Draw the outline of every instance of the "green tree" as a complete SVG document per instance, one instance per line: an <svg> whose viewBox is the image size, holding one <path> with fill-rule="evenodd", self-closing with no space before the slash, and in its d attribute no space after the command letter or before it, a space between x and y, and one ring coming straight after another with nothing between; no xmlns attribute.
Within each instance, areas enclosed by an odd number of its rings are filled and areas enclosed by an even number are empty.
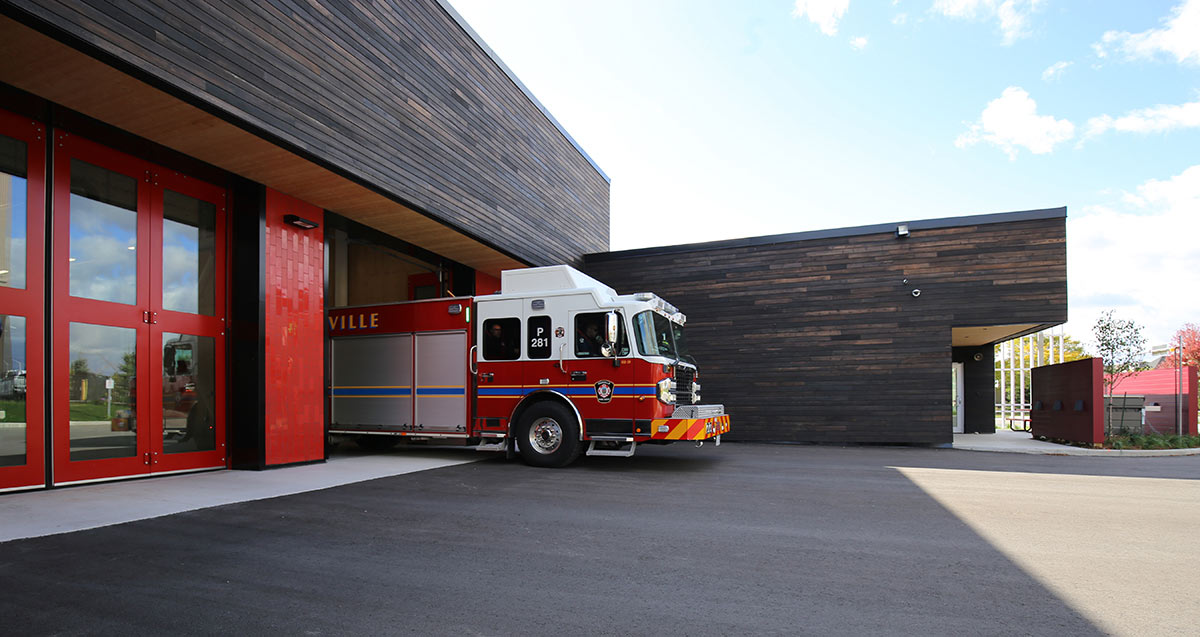
<svg viewBox="0 0 1200 637"><path fill-rule="evenodd" d="M136 376L136 352L127 352L123 354L121 365L112 377L114 382L113 397L114 403L128 404L132 402L131 390L133 389Z"/></svg>
<svg viewBox="0 0 1200 637"><path fill-rule="evenodd" d="M87 396L82 395L83 385L84 380L90 378L91 374L87 359L80 358L71 362L69 375L70 391L70 395L77 400L83 401L87 401Z"/></svg>
<svg viewBox="0 0 1200 637"><path fill-rule="evenodd" d="M1070 362L1083 359L1088 357L1081 342L1071 336L1065 335L1063 345L1063 362Z"/></svg>
<svg viewBox="0 0 1200 637"><path fill-rule="evenodd" d="M1106 395L1111 395L1114 387L1124 379L1138 372L1149 368L1144 360L1146 345L1141 326L1133 321L1115 318L1113 309L1101 314L1093 328L1093 336L1100 356L1103 360L1104 377L1103 382ZM1111 412L1111 404L1108 411Z"/></svg>

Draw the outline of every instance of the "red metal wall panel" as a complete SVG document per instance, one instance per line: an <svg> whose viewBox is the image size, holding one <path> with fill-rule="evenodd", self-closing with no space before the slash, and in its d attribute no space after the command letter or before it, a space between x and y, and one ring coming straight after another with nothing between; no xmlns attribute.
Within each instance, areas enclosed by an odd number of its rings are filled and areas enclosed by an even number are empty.
<svg viewBox="0 0 1200 637"><path fill-rule="evenodd" d="M1104 440L1103 411L1103 361L1097 357L1065 363L1034 368L1032 372L1032 385L1031 434L1038 436L1100 445Z"/></svg>
<svg viewBox="0 0 1200 637"><path fill-rule="evenodd" d="M293 214L322 224L324 215L321 209L267 188L265 241L266 277L265 359L266 375L265 464L273 465L320 460L324 457L323 373L324 355L323 305L324 257L323 228L304 230L284 222L284 215Z"/></svg>
<svg viewBox="0 0 1200 637"><path fill-rule="evenodd" d="M1176 409L1177 373L1175 369L1158 369L1137 373L1120 380L1112 389L1114 395L1128 394L1133 395L1144 395L1148 406L1157 404L1161 411L1147 411L1145 415L1147 428L1159 433L1172 434L1176 432ZM1197 431L1197 369L1186 365L1183 370L1184 433L1195 435Z"/></svg>

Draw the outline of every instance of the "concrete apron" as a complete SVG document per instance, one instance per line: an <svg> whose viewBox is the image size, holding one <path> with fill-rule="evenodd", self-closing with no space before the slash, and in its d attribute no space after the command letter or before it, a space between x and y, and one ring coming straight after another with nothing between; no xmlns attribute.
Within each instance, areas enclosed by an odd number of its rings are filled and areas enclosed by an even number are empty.
<svg viewBox="0 0 1200 637"><path fill-rule="evenodd" d="M258 471L216 471L81 485L56 489L0 494L0 542L70 532L157 517L203 508L319 490L351 483L482 460L480 454L464 451L405 450L401 452L367 455L335 455L324 463Z"/></svg>

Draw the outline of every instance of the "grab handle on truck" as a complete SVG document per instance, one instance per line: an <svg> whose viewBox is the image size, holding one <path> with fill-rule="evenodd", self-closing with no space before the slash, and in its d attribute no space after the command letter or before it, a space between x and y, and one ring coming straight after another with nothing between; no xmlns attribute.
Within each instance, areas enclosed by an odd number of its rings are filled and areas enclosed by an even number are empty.
<svg viewBox="0 0 1200 637"><path fill-rule="evenodd" d="M469 350L468 356L470 357L468 361L471 374L476 374L478 371L475 358L475 354L477 350L477 345L472 345Z"/></svg>
<svg viewBox="0 0 1200 637"><path fill-rule="evenodd" d="M560 346L558 364L560 371L565 374L567 370L565 369L564 362L564 355L565 343Z"/></svg>

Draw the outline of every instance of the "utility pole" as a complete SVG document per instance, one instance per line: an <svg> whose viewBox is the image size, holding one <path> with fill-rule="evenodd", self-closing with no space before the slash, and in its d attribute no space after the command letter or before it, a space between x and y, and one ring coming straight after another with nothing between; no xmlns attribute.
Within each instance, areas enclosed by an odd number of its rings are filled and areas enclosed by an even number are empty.
<svg viewBox="0 0 1200 637"><path fill-rule="evenodd" d="M1176 391L1177 423L1177 435L1183 435L1183 376L1182 372L1183 368L1182 361L1183 356L1182 337L1182 332L1178 336L1177 349L1176 347L1177 357Z"/></svg>

